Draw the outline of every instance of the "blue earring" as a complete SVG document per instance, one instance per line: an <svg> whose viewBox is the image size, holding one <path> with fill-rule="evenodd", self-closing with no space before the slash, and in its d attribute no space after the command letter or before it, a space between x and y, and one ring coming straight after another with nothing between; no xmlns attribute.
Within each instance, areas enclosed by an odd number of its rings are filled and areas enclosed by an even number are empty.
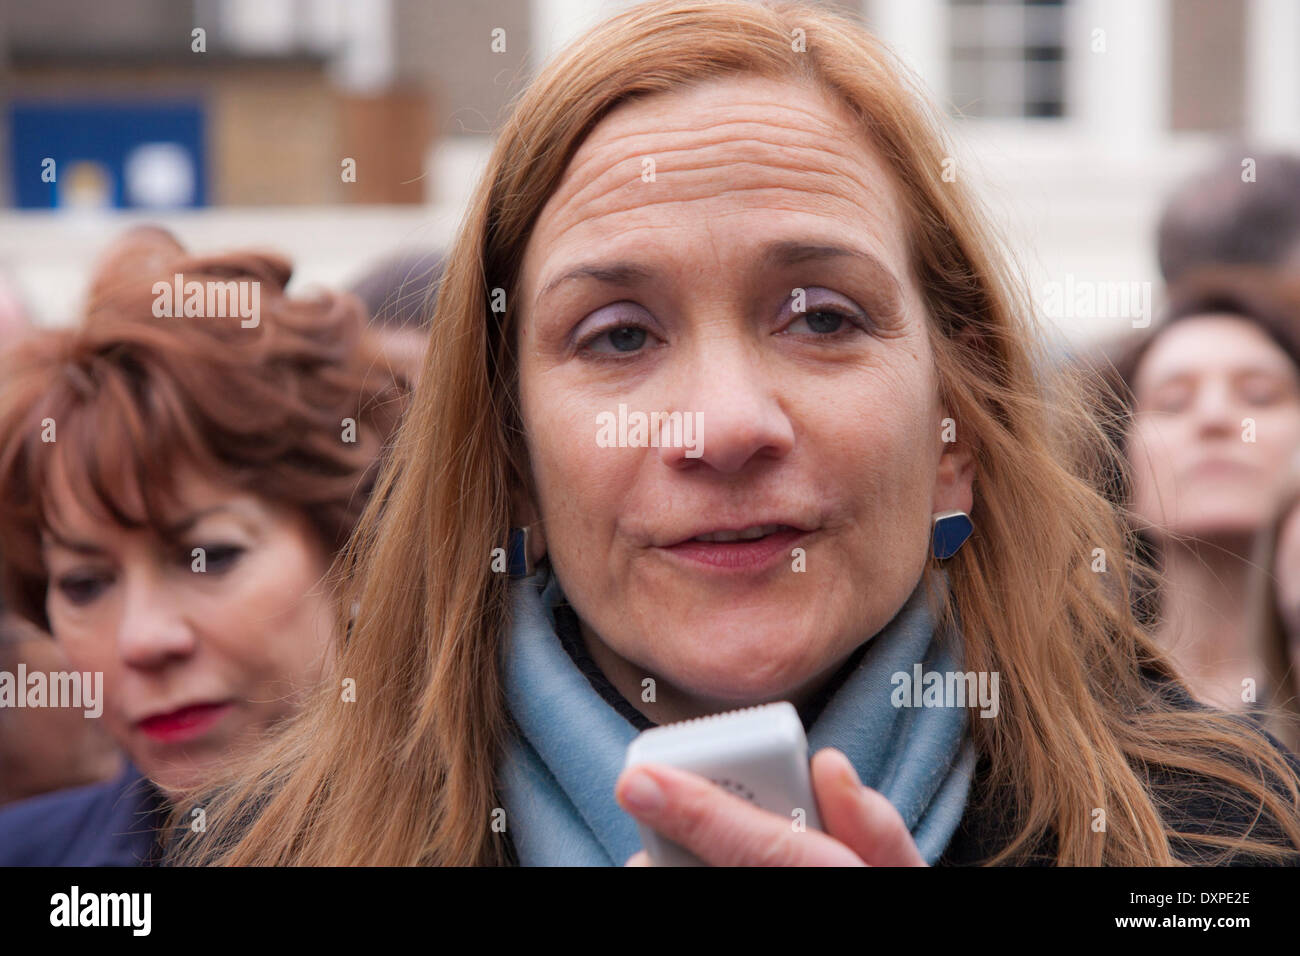
<svg viewBox="0 0 1300 956"><path fill-rule="evenodd" d="M529 554L529 528L525 526L521 528L511 528L509 536L508 571L510 578L530 577L535 571L534 565Z"/></svg>
<svg viewBox="0 0 1300 956"><path fill-rule="evenodd" d="M969 537L973 530L973 524L970 518L965 512L958 510L950 510L934 514L932 524L932 552L935 558L942 560L952 557L961 547Z"/></svg>

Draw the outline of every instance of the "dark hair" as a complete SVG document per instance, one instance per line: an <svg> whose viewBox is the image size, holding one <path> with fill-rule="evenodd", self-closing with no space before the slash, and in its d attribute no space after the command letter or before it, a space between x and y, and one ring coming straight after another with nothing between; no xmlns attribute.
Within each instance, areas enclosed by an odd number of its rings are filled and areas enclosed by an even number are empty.
<svg viewBox="0 0 1300 956"><path fill-rule="evenodd" d="M108 281L96 280L83 325L37 333L5 357L0 372L0 539L6 543L0 586L16 613L48 631L44 600L48 578L39 535L49 524L51 474L63 474L86 507L118 525L166 534L166 505L174 500L176 467L189 463L208 475L305 514L331 555L345 543L366 501L379 458L405 404L406 383L377 358L360 301L351 295L328 293L304 300L283 294L292 266L279 256L248 252L208 257L179 256L138 271L121 268ZM170 282L177 272L187 281L258 281L260 297L258 326L243 328L240 317L154 317L154 281ZM130 513L131 491L143 502L144 514Z"/></svg>
<svg viewBox="0 0 1300 956"><path fill-rule="evenodd" d="M1300 248L1300 157L1282 153L1256 153L1242 147L1227 154L1218 163L1184 183L1167 202L1157 229L1158 260L1165 280L1172 283L1198 267L1213 265L1279 265ZM1243 181L1243 163L1247 157L1255 160L1255 181Z"/></svg>
<svg viewBox="0 0 1300 956"><path fill-rule="evenodd" d="M442 253L419 250L400 253L387 257L371 267L348 288L362 299L371 318L376 324L389 329L405 328L416 329L425 326L433 312L444 266Z"/></svg>
<svg viewBox="0 0 1300 956"><path fill-rule="evenodd" d="M1236 267L1207 267L1190 274L1168 288L1162 317L1148 329L1111 347L1109 351L1111 381L1124 404L1131 412L1136 375L1143 359L1156 340L1174 324L1185 319L1214 314L1227 314L1247 320L1259 327L1290 359L1300 371L1300 281L1288 278L1269 268L1240 266Z"/></svg>

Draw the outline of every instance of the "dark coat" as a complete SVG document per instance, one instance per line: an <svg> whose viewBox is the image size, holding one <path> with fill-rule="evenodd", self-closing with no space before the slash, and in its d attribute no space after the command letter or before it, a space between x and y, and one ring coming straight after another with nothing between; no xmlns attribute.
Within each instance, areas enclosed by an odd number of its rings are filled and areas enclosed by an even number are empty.
<svg viewBox="0 0 1300 956"><path fill-rule="evenodd" d="M1247 806L1245 798L1220 781L1172 773L1161 767L1151 767L1150 787L1169 808L1164 814L1165 829L1205 835L1244 835L1286 846L1285 835L1274 819L1263 817L1255 823L1255 809ZM992 856L1009 843L1014 824L1009 814L1010 798L991 791L987 782L989 763L981 754L965 813L953 838L937 865L974 865ZM1042 838L1027 857L1017 860L1015 865L1054 866L1057 844L1054 833ZM1217 862L1205 855L1211 851L1171 837L1171 849L1176 859L1190 865L1206 865ZM1187 709L1211 709L1193 699L1181 686L1144 671L1149 680L1161 684L1163 691ZM1239 719L1265 736L1286 759L1300 782L1300 760L1250 716L1239 715ZM1279 865L1275 862L1239 855L1220 865L1236 866ZM1288 865L1300 866L1300 853ZM1278 794L1290 799L1278 786Z"/></svg>
<svg viewBox="0 0 1300 956"><path fill-rule="evenodd" d="M1172 802L1172 811L1165 814L1166 828L1201 834L1242 835L1250 832L1253 837L1286 846L1282 830L1266 817L1250 829L1255 815L1225 793L1227 785L1184 777L1178 781L1171 774L1152 773L1165 797ZM1008 801L990 795L983 781L988 771L987 761L981 758L969 801L958 830L936 865L976 865L994 855L1009 843L1013 825L1005 811ZM1017 866L1055 866L1056 838L1050 832L1038 842L1031 854L1014 861ZM1189 865L1209 865L1218 862L1207 855L1210 851L1178 839L1171 839L1171 848L1176 859ZM1219 865L1239 866L1280 865L1276 862L1240 854ZM1289 760L1296 775L1300 779L1300 760L1291 754ZM1299 853L1290 863L1282 865L1300 866ZM1285 748L1274 740L1275 745L1286 754Z"/></svg>
<svg viewBox="0 0 1300 956"><path fill-rule="evenodd" d="M167 811L164 797L129 763L120 775L111 781L31 797L0 809L0 866L89 866L93 867L150 865L157 862L155 833Z"/></svg>

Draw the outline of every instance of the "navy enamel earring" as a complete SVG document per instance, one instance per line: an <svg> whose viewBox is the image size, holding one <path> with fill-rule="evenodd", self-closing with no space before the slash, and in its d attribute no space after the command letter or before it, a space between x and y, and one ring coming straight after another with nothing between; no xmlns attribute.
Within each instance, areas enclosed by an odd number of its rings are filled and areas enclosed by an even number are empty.
<svg viewBox="0 0 1300 956"><path fill-rule="evenodd" d="M526 526L521 528L511 528L509 538L508 563L508 575L513 578L528 577L534 573L535 568L529 554L529 528Z"/></svg>
<svg viewBox="0 0 1300 956"><path fill-rule="evenodd" d="M942 560L949 558L957 552L969 537L973 530L973 524L970 518L965 512L958 510L950 510L934 514L932 522L932 552L935 558Z"/></svg>

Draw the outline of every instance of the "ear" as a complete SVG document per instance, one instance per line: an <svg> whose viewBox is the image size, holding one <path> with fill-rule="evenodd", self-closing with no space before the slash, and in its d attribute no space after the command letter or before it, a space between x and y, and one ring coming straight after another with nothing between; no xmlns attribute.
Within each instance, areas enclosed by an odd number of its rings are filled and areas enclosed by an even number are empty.
<svg viewBox="0 0 1300 956"><path fill-rule="evenodd" d="M970 515L973 505L973 485L975 473L975 452L978 446L970 432L963 434L961 425L954 420L941 427L941 451L938 463L932 509L932 513L957 509Z"/></svg>
<svg viewBox="0 0 1300 956"><path fill-rule="evenodd" d="M546 554L546 544L543 524L532 494L517 482L512 488L510 495L511 501L511 527L530 527L528 538L529 560L535 564Z"/></svg>

